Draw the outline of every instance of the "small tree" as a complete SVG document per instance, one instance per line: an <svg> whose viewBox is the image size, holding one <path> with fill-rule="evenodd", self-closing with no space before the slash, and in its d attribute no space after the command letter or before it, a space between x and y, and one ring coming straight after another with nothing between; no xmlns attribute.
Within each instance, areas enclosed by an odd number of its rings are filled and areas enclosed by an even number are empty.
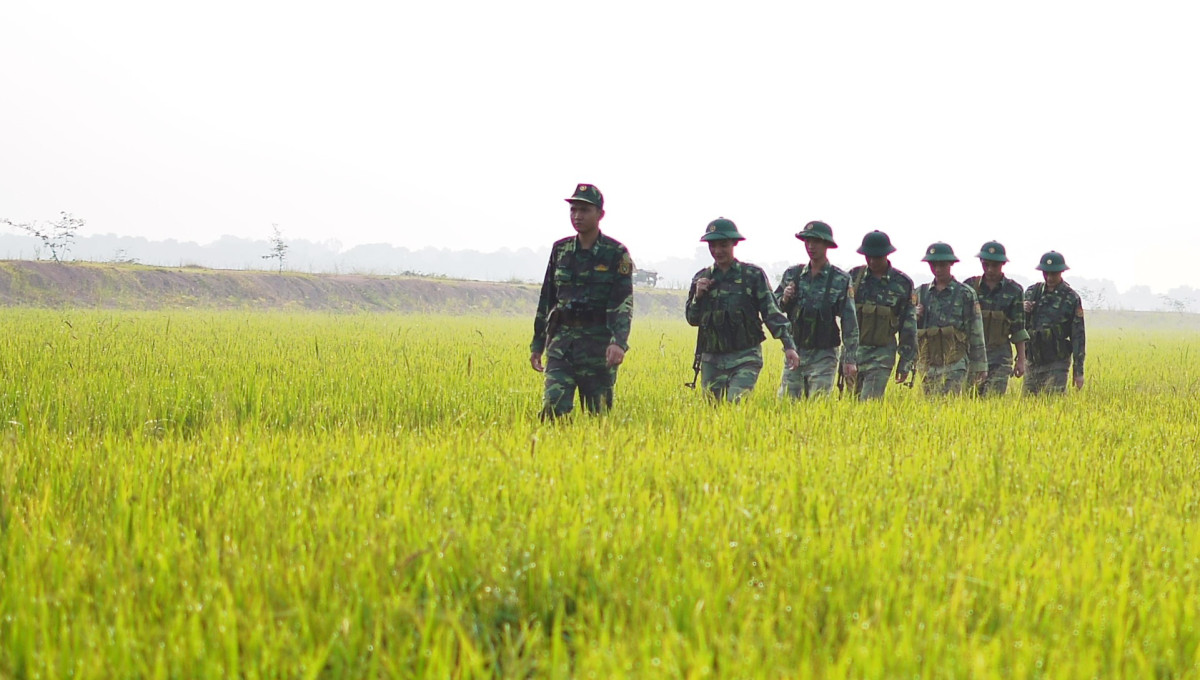
<svg viewBox="0 0 1200 680"><path fill-rule="evenodd" d="M6 218L0 218L0 221L14 228L24 231L40 241L42 246L49 251L53 261L60 262L65 259L75 238L76 232L87 223L84 219L76 217L70 213L62 211L56 221L39 223L35 222L18 223ZM41 260L41 251L39 248L35 254Z"/></svg>
<svg viewBox="0 0 1200 680"><path fill-rule="evenodd" d="M282 273L284 265L287 251L289 247L283 239L280 228L278 224L272 223L273 233L269 240L270 248L270 253L261 257L265 260L277 259L278 265L278 271Z"/></svg>

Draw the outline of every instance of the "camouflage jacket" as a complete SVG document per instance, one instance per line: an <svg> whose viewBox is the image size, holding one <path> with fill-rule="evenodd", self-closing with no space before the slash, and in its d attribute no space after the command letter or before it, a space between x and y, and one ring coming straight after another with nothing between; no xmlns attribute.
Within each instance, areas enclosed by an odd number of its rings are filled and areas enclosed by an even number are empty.
<svg viewBox="0 0 1200 680"><path fill-rule="evenodd" d="M985 372L987 368L987 359L983 333L982 315L976 295L973 289L952 278L947 286L939 292L933 283L922 284L917 291L918 302L925 308L917 320L919 334L926 329L945 327L955 328L966 336L968 368L970 372Z"/></svg>
<svg viewBox="0 0 1200 680"><path fill-rule="evenodd" d="M985 341L989 347L1027 341L1030 337L1025 327L1025 315L1023 305L1024 290L1019 284L1005 276L997 287L989 288L984 281L982 276L974 276L965 280L964 284L972 288L976 293L978 301L985 317ZM993 323L989 317L988 312L1000 312L1007 323Z"/></svg>
<svg viewBox="0 0 1200 680"><path fill-rule="evenodd" d="M737 345L759 345L764 338L760 327L765 323L772 336L780 340L786 349L796 349L787 317L781 312L772 294L765 272L755 265L735 260L728 271L723 272L714 265L698 271L692 280L685 308L685 316L690 325L700 327L702 336L700 344L704 352L735 351L748 348ZM710 278L714 280L707 294L696 300L696 281L702 278ZM744 336L739 343L737 337L730 339L730 334Z"/></svg>
<svg viewBox="0 0 1200 680"><path fill-rule="evenodd" d="M548 316L556 309L579 315L593 315L605 321L596 328L607 328L610 343L627 350L632 318L633 298L632 275L633 263L627 250L623 244L601 233L591 249L580 248L577 235L554 242L545 275L535 318L531 351L541 353L545 349Z"/></svg>
<svg viewBox="0 0 1200 680"><path fill-rule="evenodd" d="M1081 297L1064 281L1052 290L1046 289L1044 283L1035 283L1026 290L1024 300L1033 302L1033 307L1028 316L1028 328L1032 345L1038 345L1040 340L1057 341L1059 348L1057 359L1073 358L1074 375L1083 376L1086 347L1084 316ZM1039 356L1035 363L1048 363L1049 359Z"/></svg>
<svg viewBox="0 0 1200 680"><path fill-rule="evenodd" d="M843 363L855 363L859 341L859 334L853 295L850 289L850 278L848 274L830 263L826 263L814 280L811 275L810 264L792 266L787 269L774 292L775 299L791 324L793 336L799 348L812 349L814 333L818 338L817 349L835 347L841 342ZM788 303L783 303L783 292L790 283L797 285L795 295ZM840 333L836 320L840 316Z"/></svg>
<svg viewBox="0 0 1200 680"><path fill-rule="evenodd" d="M849 273L852 283L854 300L858 316L860 334L863 328L862 317L864 305L874 305L890 309L897 329L889 338L889 343L881 346L898 350L899 360L898 368L901 373L910 373L916 361L917 351L916 333L917 329L914 283L912 279L889 264L888 270L880 277L872 276L865 265L853 268ZM865 343L865 339L860 336L860 343Z"/></svg>

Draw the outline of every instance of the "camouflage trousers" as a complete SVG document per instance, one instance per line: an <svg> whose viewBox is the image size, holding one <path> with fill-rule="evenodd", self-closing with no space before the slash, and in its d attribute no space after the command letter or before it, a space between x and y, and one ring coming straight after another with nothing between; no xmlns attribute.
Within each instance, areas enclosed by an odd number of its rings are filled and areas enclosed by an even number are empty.
<svg viewBox="0 0 1200 680"><path fill-rule="evenodd" d="M892 370L895 364L896 356L896 349L892 347L873 347L860 345L858 350L857 363L858 373L853 385L853 392L860 401L882 398L892 377Z"/></svg>
<svg viewBox="0 0 1200 680"><path fill-rule="evenodd" d="M761 346L757 346L745 350L723 353L703 353L701 365L701 384L710 396L719 401L723 400L737 402L754 388L763 365Z"/></svg>
<svg viewBox="0 0 1200 680"><path fill-rule="evenodd" d="M952 394L957 395L961 394L965 385L968 371L968 359L965 357L954 363L942 366L929 366L922 382L922 389L924 394L931 396Z"/></svg>
<svg viewBox="0 0 1200 680"><path fill-rule="evenodd" d="M1071 358L1039 365L1029 364L1024 380L1024 392L1028 395L1035 395L1043 392L1054 393L1062 393L1066 391L1071 363Z"/></svg>
<svg viewBox="0 0 1200 680"><path fill-rule="evenodd" d="M1001 396L1006 393L1009 381L1013 371L1013 360L1010 345L995 348L987 347L988 365L987 375L983 383L979 384L976 392L977 396Z"/></svg>
<svg viewBox="0 0 1200 680"><path fill-rule="evenodd" d="M797 369L784 368L779 395L788 395L796 399L831 394L834 386L839 358L839 349L799 349L800 363Z"/></svg>
<svg viewBox="0 0 1200 680"><path fill-rule="evenodd" d="M613 402L613 389L616 381L617 369L606 367L606 353L610 337L607 329L601 334L581 329L562 329L550 342L546 350L542 418L564 416L572 411L575 394L577 389L582 407L589 412L596 413L610 409Z"/></svg>

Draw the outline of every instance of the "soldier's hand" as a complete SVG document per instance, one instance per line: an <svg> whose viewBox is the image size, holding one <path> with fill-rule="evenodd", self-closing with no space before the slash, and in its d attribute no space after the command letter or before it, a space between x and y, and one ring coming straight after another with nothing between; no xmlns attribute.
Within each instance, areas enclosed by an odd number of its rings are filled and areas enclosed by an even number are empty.
<svg viewBox="0 0 1200 680"><path fill-rule="evenodd" d="M1080 375L1074 375L1074 385L1077 390L1081 390L1084 385L1084 376Z"/></svg>
<svg viewBox="0 0 1200 680"><path fill-rule="evenodd" d="M714 280L710 278L701 278L696 280L695 287L695 298L699 298L706 294L712 285Z"/></svg>
<svg viewBox="0 0 1200 680"><path fill-rule="evenodd" d="M625 351L619 346L615 344L611 344L607 346L606 357L606 365L610 368L620 365L623 361Z"/></svg>
<svg viewBox="0 0 1200 680"><path fill-rule="evenodd" d="M785 303L789 302L795 295L796 291L796 286L794 282L790 282L783 290L782 301Z"/></svg>
<svg viewBox="0 0 1200 680"><path fill-rule="evenodd" d="M971 374L969 380L972 385L979 385L983 383L986 379L988 374L986 371L979 371Z"/></svg>
<svg viewBox="0 0 1200 680"><path fill-rule="evenodd" d="M919 303L916 307L916 315L919 320L922 316L923 318L924 310L924 305Z"/></svg>
<svg viewBox="0 0 1200 680"><path fill-rule="evenodd" d="M790 370L796 370L799 366L800 362L800 358L797 351L793 349L785 349L785 366Z"/></svg>
<svg viewBox="0 0 1200 680"><path fill-rule="evenodd" d="M843 373L846 379L851 381L855 380L858 373L857 365L853 363L845 363L843 369Z"/></svg>
<svg viewBox="0 0 1200 680"><path fill-rule="evenodd" d="M544 372L544 367L541 359L543 355L539 352L532 352L530 359L530 364L533 369L538 372Z"/></svg>
<svg viewBox="0 0 1200 680"><path fill-rule="evenodd" d="M1028 300L1023 302L1023 308L1026 313L1032 312L1033 307L1033 302Z"/></svg>
<svg viewBox="0 0 1200 680"><path fill-rule="evenodd" d="M1023 378L1026 371L1026 360L1022 358L1017 358L1014 365L1013 376L1017 378Z"/></svg>
<svg viewBox="0 0 1200 680"><path fill-rule="evenodd" d="M897 384L901 384L905 383L908 377L908 371L898 371L896 374L895 381Z"/></svg>

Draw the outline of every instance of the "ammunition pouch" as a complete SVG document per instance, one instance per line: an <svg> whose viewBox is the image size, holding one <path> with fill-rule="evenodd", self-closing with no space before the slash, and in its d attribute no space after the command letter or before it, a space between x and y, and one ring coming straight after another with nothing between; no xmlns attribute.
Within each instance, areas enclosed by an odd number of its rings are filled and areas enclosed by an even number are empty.
<svg viewBox="0 0 1200 680"><path fill-rule="evenodd" d="M1070 339L1066 337L1059 326L1032 331L1029 331L1030 337L1027 346L1030 361L1035 364L1045 364L1063 360L1071 357L1073 349Z"/></svg>
<svg viewBox="0 0 1200 680"><path fill-rule="evenodd" d="M899 328L899 318L893 307L871 303L862 303L858 308L860 346L879 347L888 346L892 343Z"/></svg>
<svg viewBox="0 0 1200 680"><path fill-rule="evenodd" d="M938 367L952 365L966 356L967 352L967 337L964 332L953 326L944 326L932 328L919 329L917 335L919 354L918 360L921 366Z"/></svg>
<svg viewBox="0 0 1200 680"><path fill-rule="evenodd" d="M793 338L799 348L808 350L837 348L841 343L841 334L832 307L826 307L822 309L801 309L798 315L792 322Z"/></svg>
<svg viewBox="0 0 1200 680"><path fill-rule="evenodd" d="M1000 310L982 310L985 346L994 347L1008 344L1009 342L1011 324L1006 314Z"/></svg>
<svg viewBox="0 0 1200 680"><path fill-rule="evenodd" d="M714 310L705 312L701 315L700 333L704 340L702 344L704 352L717 353L740 351L760 345L766 339L758 314L752 310L739 308L731 310Z"/></svg>

